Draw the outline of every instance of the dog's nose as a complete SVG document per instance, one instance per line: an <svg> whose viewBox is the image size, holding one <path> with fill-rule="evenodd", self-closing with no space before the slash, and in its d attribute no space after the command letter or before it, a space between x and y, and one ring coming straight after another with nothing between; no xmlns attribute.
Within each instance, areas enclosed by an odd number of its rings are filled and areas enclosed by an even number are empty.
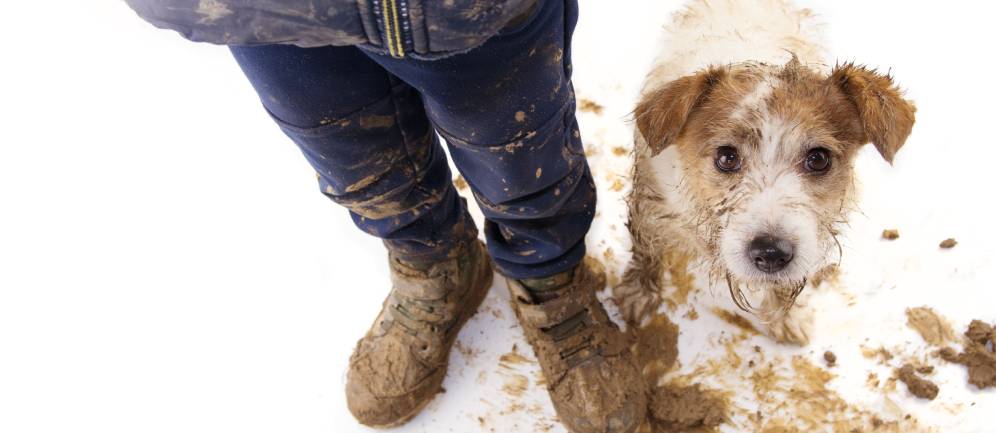
<svg viewBox="0 0 996 433"><path fill-rule="evenodd" d="M759 270L768 273L773 273L781 270L792 261L794 254L794 250L793 245L789 241L769 235L763 235L754 239L750 242L748 252L749 256Z"/></svg>

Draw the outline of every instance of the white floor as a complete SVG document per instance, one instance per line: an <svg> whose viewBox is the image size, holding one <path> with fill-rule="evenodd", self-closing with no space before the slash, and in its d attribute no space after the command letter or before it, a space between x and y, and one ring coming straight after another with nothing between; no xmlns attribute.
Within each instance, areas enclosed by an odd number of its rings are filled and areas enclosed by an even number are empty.
<svg viewBox="0 0 996 433"><path fill-rule="evenodd" d="M139 21L121 1L64 1L9 4L0 18L3 59L0 73L0 432L363 432L346 411L342 386L349 354L374 317L387 290L386 266L379 242L354 230L345 213L318 194L313 174L295 148L270 121L224 48L189 43ZM930 352L918 335L905 326L905 308L929 304L961 330L974 317L996 323L995 231L990 225L993 161L991 53L993 5L982 11L975 2L848 2L804 2L825 18L832 51L841 58L890 69L918 104L918 124L893 168L868 151L859 160L867 197L853 222L844 257L844 277L836 289L820 291L816 338L808 348L779 347L758 336L740 343L736 351L759 345L773 358L797 355L816 361L831 348L839 358L830 386L851 404L889 419L911 413L928 432L996 433L990 414L996 410L996 390L979 391L966 384L964 367L934 361L941 396L930 402L910 397L902 384L889 393L866 387L870 371L886 379L895 363ZM585 0L574 48L577 94L606 106L603 115L581 114L581 127L600 186L600 215L588 239L595 255L613 248L610 271L619 272L626 257L621 206L627 161L609 149L629 146L630 126L625 121L660 27L679 2ZM400 432L560 431L544 391L536 385L536 364L498 361L514 347L533 359L508 308L504 285L498 282L480 314L463 330L442 395ZM697 297L699 320L680 319L681 374L725 355L721 339L735 330L710 314L708 305L726 302L722 292ZM702 381L739 392L744 386L739 369ZM862 356L860 347L886 347L898 357L888 367ZM531 388L519 398L502 389L524 378ZM899 228L902 237L893 243L878 240L882 228ZM951 236L959 240L957 248L941 252L936 243ZM722 431L749 431L736 419ZM747 390L734 399L749 407ZM611 191L618 178L623 190Z"/></svg>

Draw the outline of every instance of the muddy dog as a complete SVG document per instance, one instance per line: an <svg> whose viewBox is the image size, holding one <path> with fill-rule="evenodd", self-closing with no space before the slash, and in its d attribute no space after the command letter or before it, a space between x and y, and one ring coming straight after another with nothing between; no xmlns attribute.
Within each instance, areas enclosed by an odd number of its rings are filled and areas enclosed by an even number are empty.
<svg viewBox="0 0 996 433"><path fill-rule="evenodd" d="M806 344L810 335L811 307L795 300L806 286L841 257L837 236L855 202L854 159L858 149L870 142L889 163L906 141L914 123L915 106L904 98L890 76L850 62L827 68L817 20L809 11L795 8L785 0L695 0L675 16L659 45L663 48L646 79L634 115L636 126L634 151L633 188L628 200L633 258L613 296L625 319L635 325L656 311L662 300L662 291L676 263L697 263L713 283L727 286L737 306L756 314L776 340Z"/></svg>

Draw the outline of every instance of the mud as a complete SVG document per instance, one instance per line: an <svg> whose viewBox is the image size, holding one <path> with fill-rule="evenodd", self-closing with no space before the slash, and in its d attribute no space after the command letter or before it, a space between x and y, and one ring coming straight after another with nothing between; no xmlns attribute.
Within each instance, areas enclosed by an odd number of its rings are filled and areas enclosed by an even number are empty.
<svg viewBox="0 0 996 433"><path fill-rule="evenodd" d="M750 334L757 335L761 334L748 319L736 313L723 309L715 308L712 312L724 321Z"/></svg>
<svg viewBox="0 0 996 433"><path fill-rule="evenodd" d="M689 386L666 386L656 389L650 397L649 406L650 423L655 433L672 432L678 432L696 429L700 431L705 427L715 427L722 423L726 420L726 404L722 398L702 389L699 384Z"/></svg>
<svg viewBox="0 0 996 433"><path fill-rule="evenodd" d="M823 355L823 357L825 361L829 367L832 367L836 365L837 359L836 355L832 352L830 351L826 351Z"/></svg>
<svg viewBox="0 0 996 433"><path fill-rule="evenodd" d="M581 111L590 112L597 115L601 115L604 109L604 107L600 104L591 100L583 98L578 98L578 107Z"/></svg>
<svg viewBox="0 0 996 433"><path fill-rule="evenodd" d="M917 374L917 370L912 364L906 363L897 371L898 379L904 383L911 394L917 397L926 399L933 400L937 397L939 390L938 386L934 383L928 380L920 378Z"/></svg>
<svg viewBox="0 0 996 433"><path fill-rule="evenodd" d="M964 365L968 370L968 382L980 389L991 387L996 387L996 354L994 350L996 346L996 336L992 329L992 325L974 319L965 332L966 339L962 354L958 353L953 349L949 347L942 349L938 352L941 357L947 361Z"/></svg>
<svg viewBox="0 0 996 433"><path fill-rule="evenodd" d="M518 352L517 344L513 344L512 349L510 352L504 354L499 357L499 366L505 368L511 368L515 365L529 364L533 362Z"/></svg>
<svg viewBox="0 0 996 433"><path fill-rule="evenodd" d="M697 384L689 385L680 380L674 380L666 384L658 386L664 375L671 371L677 362L679 328L665 314L655 316L645 325L634 332L632 336L634 353L650 388L648 415L648 423L642 431L657 433L697 432L714 431L714 428L726 420L727 407L725 399L718 392L706 390Z"/></svg>
<svg viewBox="0 0 996 433"><path fill-rule="evenodd" d="M945 249L949 249L954 247L957 245L957 241L951 237L940 242L939 247Z"/></svg>
<svg viewBox="0 0 996 433"><path fill-rule="evenodd" d="M964 334L972 341L984 345L990 341L993 330L993 326L979 320L973 320Z"/></svg>
<svg viewBox="0 0 996 433"><path fill-rule="evenodd" d="M891 240L895 240L899 238L899 231L896 229L887 229L883 230L882 235L881 234L882 239Z"/></svg>
<svg viewBox="0 0 996 433"><path fill-rule="evenodd" d="M955 338L955 332L947 320L940 316L929 307L923 306L924 307L909 308L906 310L907 324L910 328L916 331L930 344L939 347L943 346Z"/></svg>
<svg viewBox="0 0 996 433"><path fill-rule="evenodd" d="M647 324L636 332L636 339L634 347L634 352L638 361L638 365L647 379L650 386L655 386L661 376L671 370L675 363L678 355L677 343L679 331L678 327L670 321L666 315L657 315Z"/></svg>

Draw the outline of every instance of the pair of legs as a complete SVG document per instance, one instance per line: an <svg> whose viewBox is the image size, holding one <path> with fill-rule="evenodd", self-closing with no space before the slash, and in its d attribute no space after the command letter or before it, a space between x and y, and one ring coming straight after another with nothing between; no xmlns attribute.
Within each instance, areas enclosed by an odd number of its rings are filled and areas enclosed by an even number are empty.
<svg viewBox="0 0 996 433"><path fill-rule="evenodd" d="M395 426L411 418L440 391L450 351L460 327L472 316L486 294L493 274L464 200L456 193L439 137L444 137L455 165L467 181L484 214L487 248L498 271L508 278L515 312L548 380L548 390L560 418L573 433L633 432L642 421L646 408L642 378L618 329L612 324L594 293L605 284L591 266L580 266L585 253L584 239L595 212L595 190L580 140L571 83L570 39L577 16L575 0L538 0L533 12L469 52L437 60L400 59L367 53L355 47L300 48L289 46L236 47L231 50L258 93L266 109L317 171L323 194L349 209L357 227L384 240L390 252L392 289L382 311L351 357L346 389L348 408L361 423L376 427Z"/></svg>
<svg viewBox="0 0 996 433"><path fill-rule="evenodd" d="M396 256L410 262L434 262L446 256L457 244L477 237L464 200L457 195L437 133L445 138L454 163L468 183L486 217L485 234L489 251L501 275L517 279L545 277L577 267L585 253L584 239L595 211L595 190L578 133L570 74L570 40L576 18L575 3L546 1L516 27L505 30L470 52L432 61L394 58L367 53L356 47L301 48L283 45L232 48L233 54L258 93L265 108L316 169L323 194L349 209L358 228L383 239Z"/></svg>

